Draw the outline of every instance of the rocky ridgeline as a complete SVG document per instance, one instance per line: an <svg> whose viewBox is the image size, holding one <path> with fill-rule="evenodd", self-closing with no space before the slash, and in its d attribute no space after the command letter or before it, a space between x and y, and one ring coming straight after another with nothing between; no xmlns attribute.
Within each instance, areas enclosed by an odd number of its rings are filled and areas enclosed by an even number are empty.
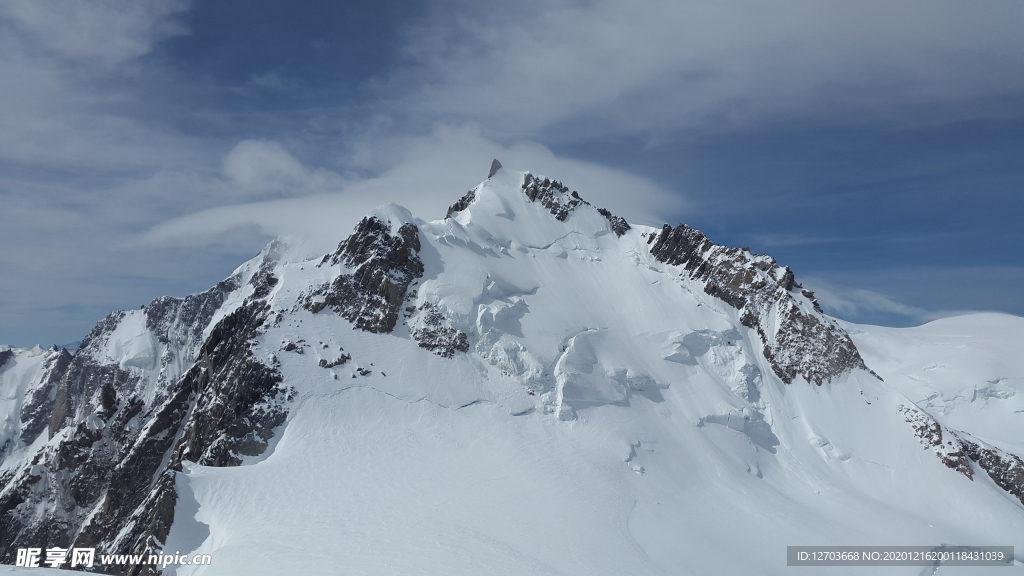
<svg viewBox="0 0 1024 576"><path fill-rule="evenodd" d="M986 473L999 487L1016 497L1024 504L1024 461L1019 456L994 448L986 448L966 434L942 426L931 416L917 408L900 405L898 411L913 429L924 448L933 451L943 464L973 480L974 472L971 462Z"/></svg>
<svg viewBox="0 0 1024 576"><path fill-rule="evenodd" d="M558 220L564 222L575 209L582 205L591 206L589 202L582 199L576 191L571 191L560 182L551 180L547 178L541 179L531 174L527 173L524 177L521 189L531 202L538 202ZM630 226L626 220L613 214L605 208L597 208L598 212L608 220L610 228L617 236L621 236L630 230ZM473 189L448 208L445 219L450 218L453 214L466 210L476 198L477 189ZM496 159L492 165L491 177L502 166Z"/></svg>
<svg viewBox="0 0 1024 576"><path fill-rule="evenodd" d="M473 202L476 198L476 188L469 191L455 203L448 208L445 218L446 220L456 213L466 210Z"/></svg>
<svg viewBox="0 0 1024 576"><path fill-rule="evenodd" d="M683 268L683 274L703 284L705 293L721 300L739 311L741 323L757 332L764 346L763 353L776 375L788 384L799 375L807 381L820 385L853 369L867 369L855 345L843 329L822 314L810 291L801 292L815 308L813 313L801 309L791 292L798 287L789 268L782 268L768 255L752 255L747 249L731 248L714 244L701 232L685 225L674 228L665 225L660 233L649 236L650 252L658 261Z"/></svg>
<svg viewBox="0 0 1024 576"><path fill-rule="evenodd" d="M342 242L334 253L324 256L320 265L343 266L352 271L340 275L332 281L310 290L300 300L303 306L315 314L328 307L363 331L379 333L391 333L396 326L404 303L417 295L409 288L424 274L424 266L418 255L421 248L418 227L413 223L404 223L392 234L392 224L375 217L366 217L358 224L352 235ZM411 337L422 347L444 357L452 357L456 351L467 352L469 348L467 335L452 327L440 308L430 303L424 303L419 308L407 305L405 317L409 320Z"/></svg>
<svg viewBox="0 0 1024 576"><path fill-rule="evenodd" d="M529 173L524 178L522 189L531 202L538 202L560 221L565 221L571 212L581 205L592 205L582 199L576 191L571 191L560 182L551 180L547 178L541 179ZM608 210L601 208L597 211L608 220L610 226L617 236L621 236L631 229L629 225L623 218L614 215Z"/></svg>
<svg viewBox="0 0 1024 576"><path fill-rule="evenodd" d="M45 434L46 441L24 464L0 471L0 563L13 563L17 547L95 547L105 552L146 554L161 549L172 526L176 501L175 474L186 460L209 466L237 466L267 450L275 429L284 422L294 391L283 384L276 357L264 363L251 352L254 340L283 315L266 302L280 281L274 274L282 249L272 242L245 286L241 273L202 293L183 298L158 298L142 312L116 312L99 322L74 355L55 348L45 353L42 375L25 393L15 438L0 448L0 462ZM704 292L739 310L740 322L758 333L773 371L787 384L798 376L820 385L852 369L867 369L848 334L822 314L810 291L799 292L792 273L769 257L716 245L698 231L683 225L647 237L650 253L661 263L680 267L685 276L702 284ZM300 296L300 306L315 314L329 308L361 330L374 333L393 333L402 314L417 345L447 359L470 349L467 335L453 326L447 309L427 301L415 306L415 285L425 275L418 227L410 222L398 226L370 215L318 265L338 268L336 277ZM899 407L924 446L934 451L945 465L972 479L976 467L986 472L1000 487L1024 501L1024 461L943 427L918 409ZM123 365L107 357L111 337L129 314L141 314L160 354L145 366ZM587 202L559 182L525 175L521 191L561 221ZM244 303L214 322L233 292L252 288ZM625 220L599 208L618 237L631 230ZM449 208L448 216L467 209L476 200L476 188ZM514 348L500 348L502 366L522 363ZM321 368L346 364L353 357L342 352L335 360L320 359ZM132 574L153 574L156 567L136 566ZM303 354L302 340L283 349ZM0 352L0 368L13 356L5 349ZM485 337L485 350L496 351ZM495 161L491 175L501 168Z"/></svg>
<svg viewBox="0 0 1024 576"><path fill-rule="evenodd" d="M27 391L20 418L19 441L26 445L43 433L49 441L24 466L7 469L0 478L0 562L12 564L17 547L90 547L118 553L145 553L161 549L173 522L176 497L173 473L185 459L211 466L238 466L244 456L255 456L265 451L274 429L284 421L290 392L282 387L276 367L265 365L253 357L249 346L272 312L260 297L252 297L217 323L206 340L201 337L229 293L240 286L239 278L231 278L208 291L185 298L158 298L145 311L145 324L160 345L160 357L150 369L120 365L106 358L105 350L112 335L127 314L115 312L97 324L73 357L64 350L50 350L44 360L44 374L35 388ZM256 274L251 281L255 294L267 295L267 277ZM156 567L136 566L131 574L157 573Z"/></svg>
<svg viewBox="0 0 1024 576"><path fill-rule="evenodd" d="M964 439L965 448L968 456L973 461L988 474L999 487L1018 498L1024 505L1024 461L1019 456L996 449L984 448L978 444Z"/></svg>
<svg viewBox="0 0 1024 576"><path fill-rule="evenodd" d="M899 405L897 410L911 427L923 446L933 451L943 464L973 480L973 473L964 443L959 436L947 430L945 435L942 426L929 415L915 408Z"/></svg>
<svg viewBox="0 0 1024 576"><path fill-rule="evenodd" d="M315 314L328 307L364 331L379 333L393 332L410 285L424 274L424 266L418 255L421 247L417 225L410 223L403 224L393 235L390 223L373 216L361 219L352 235L342 242L334 253L324 256L320 265L336 266L343 265L352 272L340 275L331 282L313 289L302 298L302 305Z"/></svg>
<svg viewBox="0 0 1024 576"><path fill-rule="evenodd" d="M665 225L661 233L648 236L651 254L660 262L682 267L688 277L703 283L705 293L720 299L740 312L741 323L757 332L764 346L763 353L776 375L789 384L799 375L807 381L820 385L853 369L867 369L855 345L843 329L824 315L812 293L796 284L791 270L780 267L769 255L754 256L747 250L716 245L699 231L684 225L675 228ZM521 189L531 202L538 202L559 221L565 221L574 210L589 203L560 182L526 173ZM598 209L618 237L630 230L629 223L605 209ZM448 216L466 209L476 198L475 188L448 209ZM802 310L791 293L797 287L813 309L813 313Z"/></svg>
<svg viewBox="0 0 1024 576"><path fill-rule="evenodd" d="M574 191L570 192L568 187L559 182L546 178L542 180L530 174L525 174L522 189L531 202L538 202L554 216L556 220L564 222L572 211L581 205L589 205Z"/></svg>

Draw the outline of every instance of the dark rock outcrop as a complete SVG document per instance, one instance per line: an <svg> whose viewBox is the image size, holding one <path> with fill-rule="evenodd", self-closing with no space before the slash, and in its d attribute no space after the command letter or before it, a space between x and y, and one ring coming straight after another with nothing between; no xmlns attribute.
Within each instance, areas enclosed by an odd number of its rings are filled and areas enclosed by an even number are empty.
<svg viewBox="0 0 1024 576"><path fill-rule="evenodd" d="M919 409L900 405L898 411L911 426L924 447L933 451L944 465L962 474L973 481L974 473L971 462L987 474L998 486L1024 503L1024 460L1019 456L994 448L983 447L980 442L964 433L941 426L934 418Z"/></svg>
<svg viewBox="0 0 1024 576"><path fill-rule="evenodd" d="M448 358L453 357L456 351L465 352L469 351L469 345L467 335L451 326L447 318L441 311L438 306L425 302L420 308L410 331L412 337L420 347L431 351L440 356Z"/></svg>
<svg viewBox="0 0 1024 576"><path fill-rule="evenodd" d="M22 406L20 420L20 436L27 445L32 442L47 429L51 416L54 412L54 404L58 387L72 360L72 356L64 349L49 353L43 364L43 372L39 386L27 391L26 403Z"/></svg>
<svg viewBox="0 0 1024 576"><path fill-rule="evenodd" d="M370 332L385 333L393 331L408 289L412 282L423 276L424 266L418 255L421 247L417 225L410 223L403 224L393 235L390 223L375 217L366 217L358 224L354 233L341 243L335 252L324 257L320 265L343 265L352 270L350 274L339 275L333 282L315 288L302 297L302 305L315 314L328 307L360 329Z"/></svg>
<svg viewBox="0 0 1024 576"><path fill-rule="evenodd" d="M624 218L615 215L606 209L602 208L598 208L598 212L607 219L612 230L617 236L621 236L630 230L631 228Z"/></svg>
<svg viewBox="0 0 1024 576"><path fill-rule="evenodd" d="M673 228L666 224L650 246L650 252L659 262L682 267L684 275L703 284L703 291L740 311L740 322L757 332L764 346L763 353L777 376L789 384L798 375L818 386L853 369L867 369L855 345L843 329L822 314L815 301L811 301L814 312L806 311L799 306L791 291L799 287L788 267L781 267L769 256L752 254L747 250L716 245L699 231L684 225Z"/></svg>
<svg viewBox="0 0 1024 576"><path fill-rule="evenodd" d="M580 206L592 206L589 202L582 199L576 191L571 191L560 182L545 178L541 179L528 173L524 178L522 189L525 195L533 202L540 202L558 221L565 221L574 209ZM613 214L605 208L596 209L608 222L611 229L617 236L621 236L631 229L626 220ZM445 219L449 218L454 214L465 210L475 201L477 189L472 189L448 208ZM489 178L502 166L495 160L492 166Z"/></svg>
<svg viewBox="0 0 1024 576"><path fill-rule="evenodd" d="M368 332L385 333L392 332L397 324L403 303L415 295L408 291L413 282L423 276L424 266L418 255L421 248L417 227L410 223L403 224L394 234L392 224L371 216L361 221L352 235L340 244L335 252L324 257L320 265L343 265L354 271L348 274L342 274L330 283L314 288L300 298L301 305L315 314L328 307L359 328ZM450 326L446 317L436 306L425 302L420 308L407 307L411 336L419 346L443 357L453 357L456 351L468 352L469 344L466 334ZM473 201L472 191L452 208L464 209ZM337 365L322 359L320 365L324 367ZM338 362L343 363L348 359L346 354Z"/></svg>
<svg viewBox="0 0 1024 576"><path fill-rule="evenodd" d="M999 487L1018 498L1024 505L1024 460L1019 456L996 449L984 448L973 442L965 440L964 443L968 457L988 474Z"/></svg>
<svg viewBox="0 0 1024 576"><path fill-rule="evenodd" d="M553 181L547 178L542 180L530 174L525 174L522 189L531 202L538 202L553 215L559 221L565 221L572 211L581 205L589 205L574 191L570 192L568 188L558 181Z"/></svg>
<svg viewBox="0 0 1024 576"><path fill-rule="evenodd" d="M446 214L445 219L449 218L455 213L463 211L469 207L476 198L476 189L473 189L468 192L454 204L449 207Z"/></svg>
<svg viewBox="0 0 1024 576"><path fill-rule="evenodd" d="M183 429L181 439L176 445L171 465L177 467L185 460L211 466L234 466L242 464L242 456L258 456L266 450L275 428L281 425L286 417L285 403L291 398L291 391L283 387L280 372L254 358L251 351L251 342L259 335L271 312L269 305L259 301L250 301L227 316L217 324L202 347L198 361L181 381L197 395L195 402L196 410Z"/></svg>
<svg viewBox="0 0 1024 576"><path fill-rule="evenodd" d="M524 178L522 189L531 202L538 202L560 221L565 221L571 212L580 206L592 206L589 202L582 199L576 191L571 191L560 182L546 178L542 180L528 173ZM598 212L608 220L610 228L617 236L621 236L631 229L629 225L623 218L614 215L606 209L598 208Z"/></svg>
<svg viewBox="0 0 1024 576"><path fill-rule="evenodd" d="M7 469L0 477L0 562L12 564L17 547L96 547L100 553L149 553L162 549L174 517L176 471L186 459L213 466L232 466L265 451L275 428L283 424L291 392L281 386L278 371L253 357L250 346L271 313L268 304L254 297L219 321L204 341L201 336L237 281L231 279L206 292L181 299L157 298L145 311L145 323L163 352L157 364L148 368L118 365L105 356L109 340L128 313L115 312L97 324L74 356L63 350L48 351L40 384L28 393L21 415L20 442L24 445L47 430L49 440L25 466ZM128 568L127 574L156 574L157 567L139 566ZM183 365L183 374L172 368ZM120 567L105 567L115 573Z"/></svg>
<svg viewBox="0 0 1024 576"><path fill-rule="evenodd" d="M492 177L502 168L502 164L496 159L493 159L490 167L488 175L488 180Z"/></svg>
<svg viewBox="0 0 1024 576"><path fill-rule="evenodd" d="M929 415L915 408L899 405L897 411L904 416L906 422L910 425L924 447L933 451L944 465L962 474L968 478L973 480L973 471L969 462L964 444L958 435L947 430L943 435L944 428Z"/></svg>
<svg viewBox="0 0 1024 576"><path fill-rule="evenodd" d="M332 361L327 360L322 358L319 361L319 366L322 368L332 368L337 366L341 366L347 363L352 358L350 354L342 354L340 357Z"/></svg>

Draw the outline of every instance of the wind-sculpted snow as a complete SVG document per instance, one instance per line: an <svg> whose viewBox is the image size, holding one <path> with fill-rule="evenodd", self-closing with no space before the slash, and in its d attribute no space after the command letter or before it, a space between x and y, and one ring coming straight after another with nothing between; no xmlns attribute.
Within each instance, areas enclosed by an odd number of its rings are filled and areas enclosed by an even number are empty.
<svg viewBox="0 0 1024 576"><path fill-rule="evenodd" d="M704 284L704 292L723 301L741 312L740 320L743 325L756 330L764 346L763 354L778 377L788 384L799 374L807 381L820 385L854 369L867 369L858 351L845 331L821 313L811 292L803 291L802 296L812 306L811 311L791 293L797 286L790 268L782 268L768 255L752 255L748 250L715 245L701 232L683 224L674 229L666 224L657 236L650 235L647 242L653 242L650 251L659 261L683 268L684 274Z"/></svg>

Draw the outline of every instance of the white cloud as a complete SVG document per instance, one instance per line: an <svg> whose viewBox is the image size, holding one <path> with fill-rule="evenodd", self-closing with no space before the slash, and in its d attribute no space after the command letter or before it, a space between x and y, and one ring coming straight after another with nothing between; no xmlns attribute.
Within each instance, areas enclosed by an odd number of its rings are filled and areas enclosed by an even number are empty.
<svg viewBox="0 0 1024 576"><path fill-rule="evenodd" d="M874 290L841 285L819 278L801 278L801 284L813 291L820 304L826 313L852 322L906 325L918 325L938 319L966 314L983 312L979 310L962 309L928 309L905 304L890 296ZM955 269L944 271L948 274L957 274L967 276L976 271L969 269Z"/></svg>
<svg viewBox="0 0 1024 576"><path fill-rule="evenodd" d="M823 116L837 122L847 122L851 107L888 118L897 106L920 103L953 104L965 100L1019 92L1024 86L1019 70L1024 68L1024 5L1017 0L965 3L955 0L920 0L851 2L727 0L692 2L661 1L555 1L516 5L514 9L468 5L453 17L450 5L411 33L407 56L416 63L384 88L418 87L403 100L414 113L475 119L500 134L523 135L546 129L550 138L643 131L653 138L658 132L712 123L732 126L786 116Z"/></svg>
<svg viewBox="0 0 1024 576"><path fill-rule="evenodd" d="M329 247L347 235L358 218L376 205L394 200L424 219L440 218L450 204L484 177L493 157L510 169L529 170L562 180L590 201L638 223L656 224L685 212L680 197L647 179L553 153L545 144L634 133L653 142L664 132L716 122L731 126L789 115L824 115L833 120L857 106L882 116L904 103L949 103L1022 91L1024 4L1014 0L967 4L949 0L825 3L811 0L619 3L610 1L549 0L502 6L492 3L443 4L436 17L411 27L405 49L411 66L396 74L382 69L377 100L340 113L329 100L312 101L315 110L252 113L211 107L189 110L181 125L210 121L207 135L183 135L172 128L181 117L163 117L167 101L147 101L148 91L176 78L159 58L148 58L160 41L185 32L177 18L187 6L180 0L0 0L0 232L0 276L21 279L0 286L0 298L7 310L67 306L119 307L126 300L204 288L257 248L267 236L304 234ZM877 293L824 289L822 301L838 310L881 310L912 317L923 312ZM269 72L249 78L254 92L285 98L302 84ZM765 241L781 246L826 240L814 238L777 236ZM317 163L304 156L301 142L319 147ZM11 324L0 314L0 329Z"/></svg>
<svg viewBox="0 0 1024 576"><path fill-rule="evenodd" d="M376 206L390 201L407 207L418 217L429 220L443 217L448 206L485 178L492 159L498 158L508 169L534 172L559 179L597 206L605 207L636 223L661 223L657 215L679 210L679 198L649 180L624 172L557 156L540 144L524 141L506 147L484 138L474 126L439 126L429 136L396 138L367 143L361 154L388 156L394 163L371 178L345 180L336 174L303 166L274 142L243 142L226 158L224 171L246 186L259 187L265 182L291 181L312 190L325 181L340 188L335 193L222 206L179 217L154 227L146 237L154 244L180 243L203 244L239 228L255 228L268 236L290 235L307 238L320 249L328 249L347 236L360 217Z"/></svg>
<svg viewBox="0 0 1024 576"><path fill-rule="evenodd" d="M91 173L193 164L202 156L202 146L132 117L128 111L141 108L140 77L153 72L155 64L143 69L139 59L152 51L157 42L184 31L174 18L186 7L180 0L96 0L85 2L74 0L0 0L0 91L0 160L57 172L77 171Z"/></svg>
<svg viewBox="0 0 1024 576"><path fill-rule="evenodd" d="M327 192L341 188L346 184L338 174L325 170L306 167L287 151L277 141L261 140L245 140L238 143L225 158L223 162L223 174L244 190L256 195L273 195L294 196L306 194Z"/></svg>
<svg viewBox="0 0 1024 576"><path fill-rule="evenodd" d="M0 16L15 24L20 32L30 37L30 41L52 55L80 64L105 67L117 66L149 53L154 43L167 37L184 33L184 29L171 17L185 10L188 4L182 0L91 0L84 2L77 0L0 0Z"/></svg>
<svg viewBox="0 0 1024 576"><path fill-rule="evenodd" d="M854 288L838 286L824 280L813 278L801 279L801 283L808 288L813 290L822 307L831 314L845 318L853 318L873 314L893 314L915 320L923 321L930 318L931 313L923 309L903 304L886 295L876 291L860 288Z"/></svg>

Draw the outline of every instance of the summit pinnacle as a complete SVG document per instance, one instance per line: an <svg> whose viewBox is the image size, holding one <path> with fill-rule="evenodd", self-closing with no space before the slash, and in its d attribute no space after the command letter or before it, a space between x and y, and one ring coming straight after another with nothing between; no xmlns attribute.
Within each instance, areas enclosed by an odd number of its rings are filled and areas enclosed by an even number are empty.
<svg viewBox="0 0 1024 576"><path fill-rule="evenodd" d="M502 164L496 159L493 159L488 176L488 180L496 174L498 170L502 168Z"/></svg>

